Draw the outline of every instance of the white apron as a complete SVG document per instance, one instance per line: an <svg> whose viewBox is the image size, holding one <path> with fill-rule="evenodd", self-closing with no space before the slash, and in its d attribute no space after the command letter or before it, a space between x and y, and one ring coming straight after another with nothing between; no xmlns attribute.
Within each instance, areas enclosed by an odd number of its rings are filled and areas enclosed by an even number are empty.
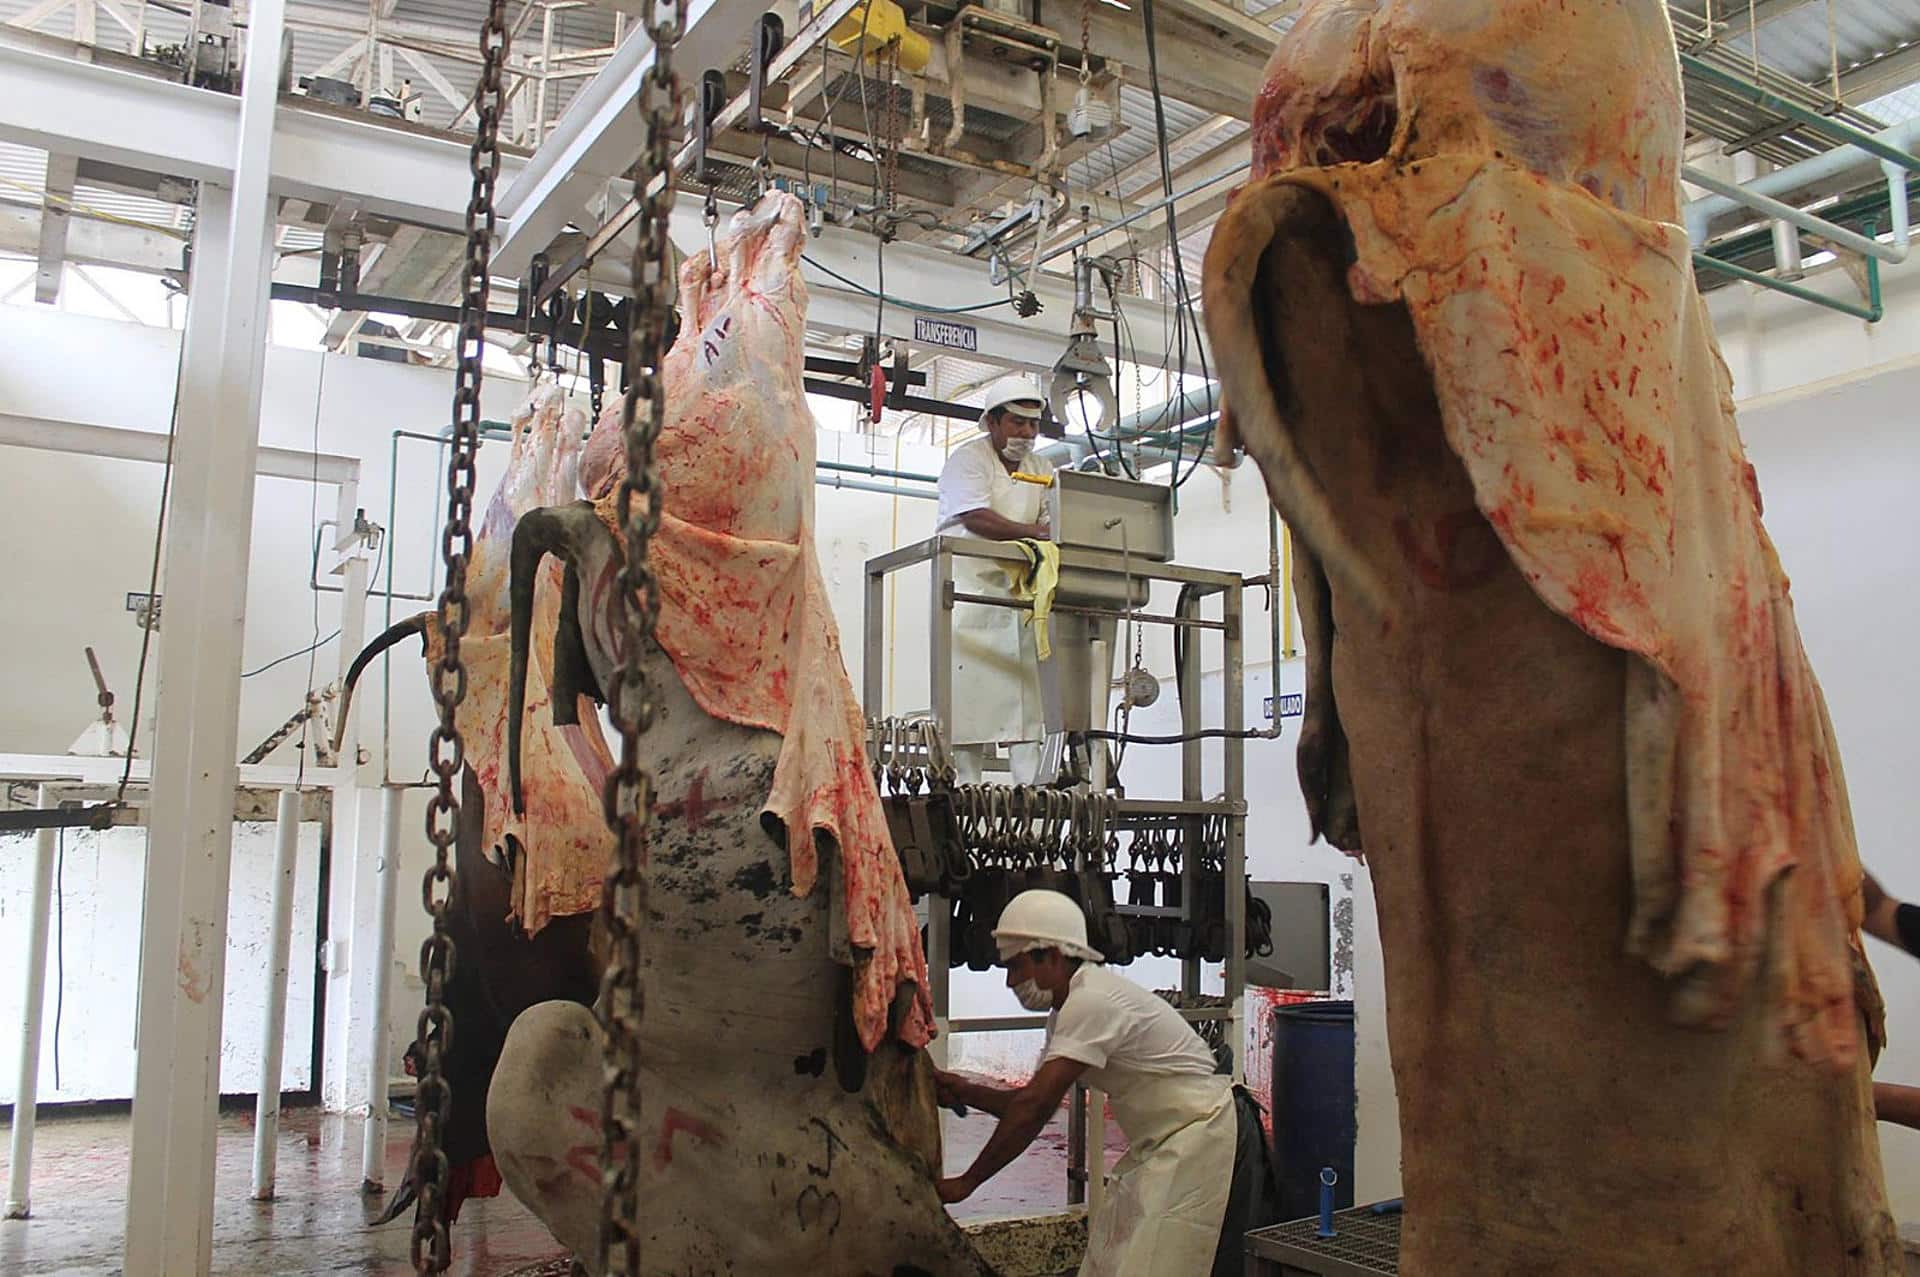
<svg viewBox="0 0 1920 1277"><path fill-rule="evenodd" d="M1150 1075L1094 1069L1106 1087L1115 1115L1131 1146L1112 1173L1101 1208L1089 1222L1089 1242L1079 1277L1202 1277L1211 1271L1229 1198L1236 1150L1237 1118L1229 1078L1223 1075Z"/></svg>
<svg viewBox="0 0 1920 1277"><path fill-rule="evenodd" d="M951 744L962 746L1016 742L1039 742L1046 736L1039 684L1037 658L1031 626L1023 624L1025 613L1017 609L959 603L953 609L953 714ZM989 508L1004 517L1024 524L1038 521L1048 491L1044 487L1007 478L1004 484L996 482ZM955 557L954 583L958 592L1010 597L1012 581L1007 570L993 560ZM950 536L972 536L958 525L946 530Z"/></svg>

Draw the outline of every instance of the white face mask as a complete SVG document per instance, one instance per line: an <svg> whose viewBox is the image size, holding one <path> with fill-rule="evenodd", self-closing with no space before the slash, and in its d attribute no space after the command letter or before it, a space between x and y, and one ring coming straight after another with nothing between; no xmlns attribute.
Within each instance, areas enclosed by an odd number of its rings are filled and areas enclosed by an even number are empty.
<svg viewBox="0 0 1920 1277"><path fill-rule="evenodd" d="M1029 438L1010 438L1000 451L1002 456L1009 464L1018 465L1028 457L1032 449L1033 441Z"/></svg>
<svg viewBox="0 0 1920 1277"><path fill-rule="evenodd" d="M1015 984L1012 990L1020 1004L1029 1011L1048 1011L1054 1007L1054 996L1051 992L1041 988L1032 978Z"/></svg>

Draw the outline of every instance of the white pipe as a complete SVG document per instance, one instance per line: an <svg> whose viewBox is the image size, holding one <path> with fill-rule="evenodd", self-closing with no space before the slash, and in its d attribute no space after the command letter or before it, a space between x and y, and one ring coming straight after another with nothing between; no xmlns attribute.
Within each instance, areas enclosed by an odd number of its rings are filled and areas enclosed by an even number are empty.
<svg viewBox="0 0 1920 1277"><path fill-rule="evenodd" d="M30 1214L30 1180L37 1111L37 1092L56 835L54 828L36 830L32 898L25 968L23 1016L10 1153L10 1164L4 1214L7 1219L27 1219ZM55 803L53 786L41 785L38 792L38 808L49 811Z"/></svg>
<svg viewBox="0 0 1920 1277"><path fill-rule="evenodd" d="M252 1198L261 1202L274 1199L293 905L295 890L300 791L289 788L280 791L276 817L275 867L271 887L268 985L257 1098L252 1174Z"/></svg>
<svg viewBox="0 0 1920 1277"><path fill-rule="evenodd" d="M1890 162L1883 161L1882 167L1888 182L1890 213L1890 223L1894 245L1903 251L1908 247L1910 236L1910 221L1908 188L1909 174L1907 170Z"/></svg>
<svg viewBox="0 0 1920 1277"><path fill-rule="evenodd" d="M1756 178L1747 189L1760 195L1779 196L1794 192L1875 162L1875 157L1855 146L1844 145ZM1714 218L1734 211L1740 205L1736 200L1718 194L1689 202L1685 210L1688 225L1704 225ZM1920 116L1874 134L1875 140L1904 151L1920 150Z"/></svg>
<svg viewBox="0 0 1920 1277"><path fill-rule="evenodd" d="M1801 279L1804 274L1800 240L1797 228L1786 221L1776 220L1769 223L1772 239L1776 277L1790 281Z"/></svg>
<svg viewBox="0 0 1920 1277"><path fill-rule="evenodd" d="M377 865L378 881L372 975L371 1049L366 1053L370 1066L368 1111L363 1124L362 1192L373 1193L384 1191L384 1153L387 1136L389 1097L389 1006L397 888L402 789L390 785L382 788L382 829Z"/></svg>
<svg viewBox="0 0 1920 1277"><path fill-rule="evenodd" d="M1690 166L1683 169L1683 179L1771 217L1788 222L1837 245L1896 265L1906 259L1908 246L1904 241L1888 247L1793 206L1756 192L1752 188L1725 183Z"/></svg>

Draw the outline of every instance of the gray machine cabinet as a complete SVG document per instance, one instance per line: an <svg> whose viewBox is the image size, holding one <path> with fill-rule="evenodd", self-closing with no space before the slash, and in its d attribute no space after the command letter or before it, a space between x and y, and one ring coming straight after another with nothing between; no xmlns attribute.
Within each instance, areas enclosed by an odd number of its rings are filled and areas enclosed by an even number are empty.
<svg viewBox="0 0 1920 1277"><path fill-rule="evenodd" d="M1174 519L1171 491L1167 485L1145 483L1086 471L1057 470L1047 495L1052 539L1061 545L1129 554L1151 562L1171 562L1174 551Z"/></svg>

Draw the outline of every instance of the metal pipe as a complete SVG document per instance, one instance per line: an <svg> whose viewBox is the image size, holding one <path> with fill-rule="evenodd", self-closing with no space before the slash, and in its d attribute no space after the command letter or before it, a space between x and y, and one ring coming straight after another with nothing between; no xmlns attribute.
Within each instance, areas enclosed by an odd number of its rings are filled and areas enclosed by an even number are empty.
<svg viewBox="0 0 1920 1277"><path fill-rule="evenodd" d="M1854 146L1879 159L1896 164L1912 172L1920 172L1920 158L1890 146L1879 137L1814 112L1683 52L1680 61L1684 70L1727 92L1741 96L1751 103L1795 121L1842 143Z"/></svg>
<svg viewBox="0 0 1920 1277"><path fill-rule="evenodd" d="M1876 324L1883 316L1879 293L1878 260L1867 258L1870 292L1870 306L1863 307L1830 297L1806 287L1778 279L1695 251L1693 261L1696 268L1714 270L1811 303Z"/></svg>
<svg viewBox="0 0 1920 1277"><path fill-rule="evenodd" d="M300 796L298 790L289 787L279 792L276 819L275 868L271 885L268 982L256 1106L251 1197L258 1202L274 1199L293 903L296 871Z"/></svg>
<svg viewBox="0 0 1920 1277"><path fill-rule="evenodd" d="M1155 211L1250 170L1251 160L1242 163L1139 208L1121 218L1089 231L1074 239L1042 254L1038 263L1043 265L1145 217Z"/></svg>
<svg viewBox="0 0 1920 1277"><path fill-rule="evenodd" d="M50 827L36 831L31 907L24 975L23 1015L10 1148L10 1164L4 1214L7 1219L27 1219L31 1212L31 1173L37 1111L37 1094L49 926L57 831ZM43 810L54 806L54 787L44 784L39 787L37 805Z"/></svg>
<svg viewBox="0 0 1920 1277"><path fill-rule="evenodd" d="M1287 601L1282 613L1283 636L1280 650L1283 659L1292 659L1295 654L1294 637L1293 594L1291 583L1292 559L1290 528L1282 527L1281 532L1282 578Z"/></svg>
<svg viewBox="0 0 1920 1277"><path fill-rule="evenodd" d="M906 471L890 468L829 461L816 461L816 469L832 472L840 472L863 475L874 478L886 478L933 483L938 483L938 475Z"/></svg>
<svg viewBox="0 0 1920 1277"><path fill-rule="evenodd" d="M370 1029L373 1041L368 1056L370 1070L368 1111L363 1124L362 1193L372 1194L384 1192L384 1155L387 1137L389 1098L389 1059L391 976L399 861L402 789L389 785L382 788L382 822L377 866L378 886L375 921Z"/></svg>
<svg viewBox="0 0 1920 1277"><path fill-rule="evenodd" d="M1798 230L1794 225L1783 220L1775 220L1769 224L1775 261L1775 269L1777 277L1784 280L1799 280L1804 274L1800 240Z"/></svg>
<svg viewBox="0 0 1920 1277"><path fill-rule="evenodd" d="M1890 163L1883 162L1882 168L1888 182L1888 194L1890 213L1890 226L1893 244L1904 252L1908 249L1911 232L1908 187L1909 175L1906 170Z"/></svg>
<svg viewBox="0 0 1920 1277"><path fill-rule="evenodd" d="M1272 725L1266 730L1270 738L1279 737L1282 720L1279 713L1282 616L1288 609L1289 600L1283 597L1281 562L1281 534L1277 512L1269 501L1269 551L1268 596L1270 640L1269 690L1275 709Z"/></svg>
<svg viewBox="0 0 1920 1277"><path fill-rule="evenodd" d="M1793 206L1738 185L1723 182L1691 166L1685 166L1681 173L1685 180L1776 219L1788 222L1835 244L1866 256L1898 265L1906 259L1908 248L1907 244L1883 245Z"/></svg>
<svg viewBox="0 0 1920 1277"><path fill-rule="evenodd" d="M874 483L856 479L850 479L835 475L816 475L815 481L818 486L869 492L892 496L938 501L937 491L915 489Z"/></svg>
<svg viewBox="0 0 1920 1277"><path fill-rule="evenodd" d="M1877 157L1856 146L1839 147L1794 164L1757 177L1746 188L1763 195L1783 196L1841 175L1870 163ZM1733 211L1739 206L1734 201L1715 194L1686 204L1684 214L1690 229L1697 225L1702 233L1695 236L1696 242L1703 237L1706 225L1711 219ZM1920 116L1871 135L1897 151L1908 152L1920 146ZM1905 174L1905 166L1890 163L1883 159L1881 164Z"/></svg>

